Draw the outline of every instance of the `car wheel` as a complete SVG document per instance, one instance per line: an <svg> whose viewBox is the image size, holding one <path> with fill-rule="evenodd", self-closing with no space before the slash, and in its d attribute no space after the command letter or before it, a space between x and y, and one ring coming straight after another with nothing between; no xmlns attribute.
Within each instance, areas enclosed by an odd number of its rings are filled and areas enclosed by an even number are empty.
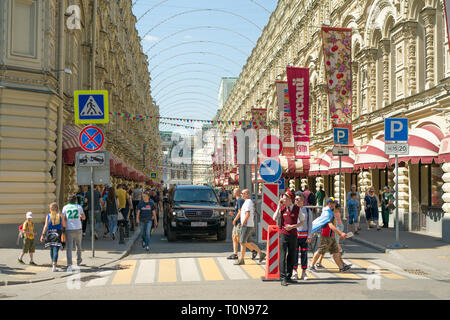
<svg viewBox="0 0 450 320"><path fill-rule="evenodd" d="M217 234L217 241L222 241L226 240L226 230L227 232L226 228L223 228L219 229L219 230Z"/></svg>

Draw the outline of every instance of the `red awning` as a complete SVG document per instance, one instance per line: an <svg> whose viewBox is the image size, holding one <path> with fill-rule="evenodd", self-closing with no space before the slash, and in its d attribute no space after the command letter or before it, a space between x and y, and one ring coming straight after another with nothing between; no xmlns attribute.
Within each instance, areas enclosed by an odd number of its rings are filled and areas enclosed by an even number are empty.
<svg viewBox="0 0 450 320"><path fill-rule="evenodd" d="M311 166L310 163L310 159L301 159L289 158L284 156L280 156L279 159L280 164L282 169L282 177L298 177L302 176L307 175L309 171Z"/></svg>
<svg viewBox="0 0 450 320"><path fill-rule="evenodd" d="M63 150L62 152L64 164L73 165L75 161L76 152L83 151L79 144L78 137L79 139L79 131L73 127L69 125L63 125Z"/></svg>
<svg viewBox="0 0 450 320"><path fill-rule="evenodd" d="M327 175L333 157L331 151L329 151L318 158L314 161L312 162L311 167L309 173L310 176Z"/></svg>
<svg viewBox="0 0 450 320"><path fill-rule="evenodd" d="M398 157L399 162L404 162L406 163L410 161L414 164L420 163L431 164L433 161L438 162L440 146L441 142L444 138L444 135L439 127L433 124L425 124L424 126L413 128L409 133L408 143L409 145L409 155ZM392 166L395 162L395 156L390 156L389 163Z"/></svg>
<svg viewBox="0 0 450 320"><path fill-rule="evenodd" d="M361 148L359 153L356 156L355 164L354 166L355 170L364 169L373 169L377 168L382 169L386 168L389 162L389 156L385 152L385 142L383 137L380 137L371 141L366 145Z"/></svg>
<svg viewBox="0 0 450 320"><path fill-rule="evenodd" d="M357 152L359 151L355 148L351 148L349 151L349 156L342 156L341 159L341 169L342 173L351 173L355 171L354 166ZM332 157L331 165L330 166L329 171L328 169L329 174L338 174L339 172L339 157Z"/></svg>
<svg viewBox="0 0 450 320"><path fill-rule="evenodd" d="M441 143L438 155L438 161L439 163L450 162L450 134L446 135L448 136L445 136Z"/></svg>

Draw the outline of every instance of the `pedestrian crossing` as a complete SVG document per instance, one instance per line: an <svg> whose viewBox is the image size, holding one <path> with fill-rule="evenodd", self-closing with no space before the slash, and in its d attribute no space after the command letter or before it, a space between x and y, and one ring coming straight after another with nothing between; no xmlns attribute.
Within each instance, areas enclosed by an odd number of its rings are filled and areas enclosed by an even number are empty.
<svg viewBox="0 0 450 320"><path fill-rule="evenodd" d="M198 258L157 259L127 260L121 262L117 270L109 270L96 273L94 279L85 282L86 287L113 286L137 284L135 285L160 285L182 283L192 283L252 280L261 280L265 275L265 265L247 258L244 265L234 266L235 260L229 260L224 257L200 257ZM307 270L308 280L366 280L376 274L382 279L391 279L395 280L408 279L429 279L423 276L409 274L399 267L379 259L344 259L345 263L352 264L352 268L346 272L340 272L333 260L324 258L322 262L323 267L314 271Z"/></svg>

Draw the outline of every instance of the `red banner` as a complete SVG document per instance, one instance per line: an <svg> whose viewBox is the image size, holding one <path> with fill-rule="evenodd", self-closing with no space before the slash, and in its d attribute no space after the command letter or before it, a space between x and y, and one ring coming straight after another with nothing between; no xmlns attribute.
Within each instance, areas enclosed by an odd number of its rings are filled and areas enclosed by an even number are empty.
<svg viewBox="0 0 450 320"><path fill-rule="evenodd" d="M310 143L309 134L309 69L305 68L287 67L287 73L289 97L290 106L295 147L295 158L310 158L309 141Z"/></svg>
<svg viewBox="0 0 450 320"><path fill-rule="evenodd" d="M290 106L289 102L289 98L288 87L287 82L281 81L276 81L276 85L277 101L280 122L279 123L279 136L283 144L283 149L282 154L287 157L294 157L295 154L294 149L294 141L292 129L292 122Z"/></svg>

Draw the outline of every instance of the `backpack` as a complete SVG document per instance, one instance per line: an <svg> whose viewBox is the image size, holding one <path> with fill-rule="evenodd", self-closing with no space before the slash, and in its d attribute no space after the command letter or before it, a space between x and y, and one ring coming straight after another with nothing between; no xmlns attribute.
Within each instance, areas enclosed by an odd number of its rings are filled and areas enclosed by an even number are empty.
<svg viewBox="0 0 450 320"><path fill-rule="evenodd" d="M315 206L317 202L315 201L317 201L315 196L314 193L311 192L310 195L309 195L307 200L308 204Z"/></svg>

